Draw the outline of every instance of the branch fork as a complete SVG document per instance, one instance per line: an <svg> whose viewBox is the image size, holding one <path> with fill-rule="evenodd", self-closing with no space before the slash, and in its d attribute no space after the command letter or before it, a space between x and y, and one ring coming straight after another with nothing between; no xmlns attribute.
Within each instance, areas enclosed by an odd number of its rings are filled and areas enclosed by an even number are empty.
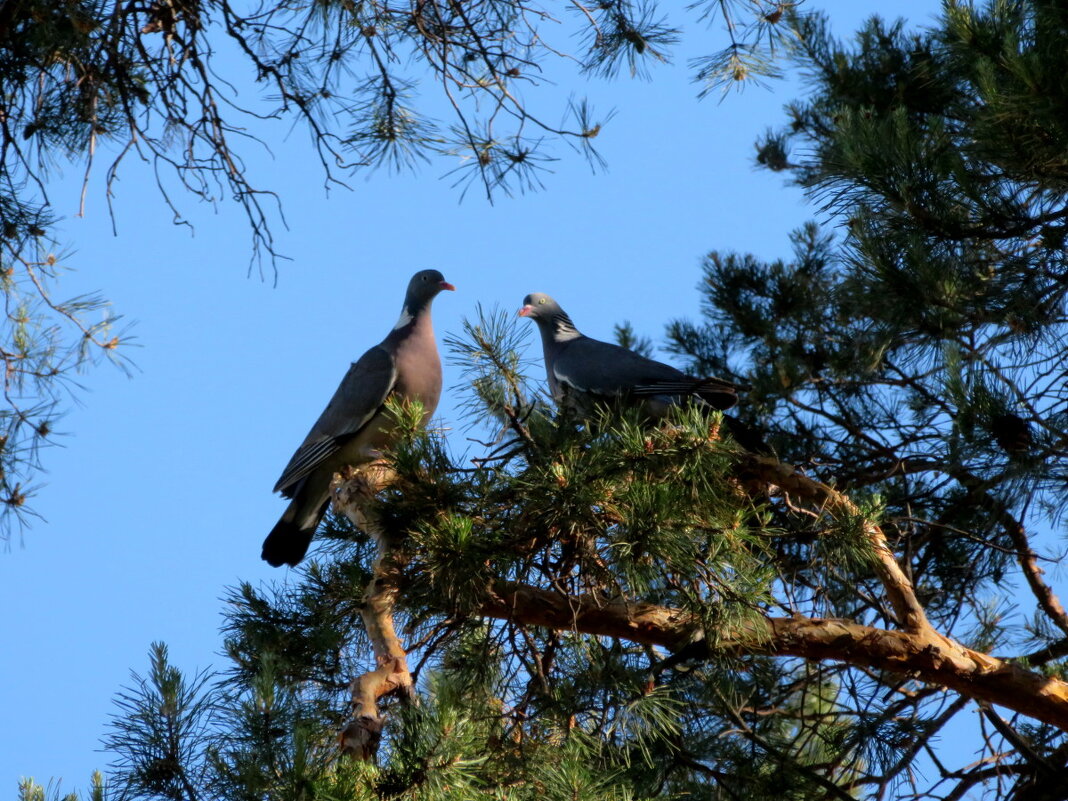
<svg viewBox="0 0 1068 801"><path fill-rule="evenodd" d="M371 577L364 593L361 614L366 631L373 648L376 667L351 681L352 716L338 738L342 752L364 761L374 759L384 722L378 708L378 699L391 693L399 693L406 699L414 698L414 684L408 667L406 651L395 630L393 613L404 569L411 557L402 549L402 540L386 531L374 507L376 494L397 479L389 463L379 460L347 470L333 489L334 505L359 528L372 536L376 542L378 550Z"/></svg>
<svg viewBox="0 0 1068 801"><path fill-rule="evenodd" d="M952 689L979 702L1004 706L1068 732L1068 682L1020 667L1009 661L975 651L937 631L930 623L907 575L901 568L880 526L873 520L864 521L864 533L872 547L875 569L894 611L899 629L880 629L843 619L767 616L718 633L716 649L730 653L798 657L815 661L830 661L912 675L918 680ZM658 646L677 652L699 640L702 626L696 616L685 610L636 601L609 600L590 594L578 595L496 579L488 586L478 611L485 616L562 631L570 630ZM848 496L773 458L747 454L742 456L741 469L766 485L774 485L823 514L859 516L861 512Z"/></svg>

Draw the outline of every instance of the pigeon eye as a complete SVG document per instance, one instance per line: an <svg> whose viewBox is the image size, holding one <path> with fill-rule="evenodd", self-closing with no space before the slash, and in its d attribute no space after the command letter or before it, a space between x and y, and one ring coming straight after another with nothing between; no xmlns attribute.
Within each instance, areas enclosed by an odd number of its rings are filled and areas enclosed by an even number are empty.
<svg viewBox="0 0 1068 801"><path fill-rule="evenodd" d="M538 301L540 306L545 304L545 299L541 299Z"/></svg>

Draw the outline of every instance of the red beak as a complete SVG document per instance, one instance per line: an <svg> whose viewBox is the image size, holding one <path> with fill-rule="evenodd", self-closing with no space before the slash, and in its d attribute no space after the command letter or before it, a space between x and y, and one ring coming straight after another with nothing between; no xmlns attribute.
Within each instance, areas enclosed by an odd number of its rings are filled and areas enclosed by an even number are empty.
<svg viewBox="0 0 1068 801"><path fill-rule="evenodd" d="M456 290L455 286L450 283L446 281L442 281L440 284L441 289L445 290L454 291Z"/></svg>
<svg viewBox="0 0 1068 801"><path fill-rule="evenodd" d="M528 304L523 306L518 312L518 316L525 316L523 317L529 316L534 307Z"/></svg>

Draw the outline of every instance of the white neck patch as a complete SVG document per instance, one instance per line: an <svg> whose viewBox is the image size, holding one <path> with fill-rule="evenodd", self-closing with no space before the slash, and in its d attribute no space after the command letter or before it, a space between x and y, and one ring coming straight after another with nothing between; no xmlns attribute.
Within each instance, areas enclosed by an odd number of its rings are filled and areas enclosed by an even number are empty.
<svg viewBox="0 0 1068 801"><path fill-rule="evenodd" d="M564 342L579 338L583 335L575 329L571 328L566 330L560 330L558 329L553 332L553 340L556 342Z"/></svg>
<svg viewBox="0 0 1068 801"><path fill-rule="evenodd" d="M394 331L400 329L411 323L414 318L412 316L408 311L407 307L403 308L400 316L397 322L393 328Z"/></svg>

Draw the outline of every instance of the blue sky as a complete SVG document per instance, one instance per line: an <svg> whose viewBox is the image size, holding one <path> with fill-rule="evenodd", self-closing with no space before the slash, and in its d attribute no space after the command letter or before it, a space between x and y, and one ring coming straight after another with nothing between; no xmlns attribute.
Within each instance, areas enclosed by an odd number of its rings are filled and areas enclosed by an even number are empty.
<svg viewBox="0 0 1068 801"><path fill-rule="evenodd" d="M795 83L697 102L685 55L722 47L720 32L693 30L674 66L656 67L652 82L579 80L556 88L561 102L572 92L590 95L599 108L618 111L597 141L609 170L595 175L574 155L552 165L544 192L488 203L473 190L462 203L437 164L412 175L369 174L352 180L353 191L324 191L321 171L302 131L264 131L275 157L252 159L262 181L282 196L289 229L278 229L279 248L293 260L280 263L277 284L248 275L249 236L240 212L230 205L212 209L180 200L196 231L173 226L147 170L130 162L116 189L118 237L113 236L101 185L93 184L85 218L76 218L82 165L69 165L51 190L65 237L75 248L60 295L99 290L134 326L133 377L105 365L82 376L88 391L60 424L63 446L44 453L47 483L37 499L40 520L0 560L0 639L8 646L0 665L0 788L13 795L20 776L60 780L65 790L86 787L90 773L111 761L98 745L116 693L134 670L145 672L149 643L165 640L175 663L187 670L223 665L218 632L225 588L240 581L286 581L286 574L259 561L260 543L285 506L270 488L351 362L389 330L398 314L407 278L417 269L434 266L459 288L434 304L439 341L479 304L517 309L524 294L537 290L555 295L584 332L605 338L622 319L658 342L669 319L698 314L699 259L711 249L746 251L768 258L788 255L788 231L817 214L797 190L785 187L781 176L753 169L754 139L783 119L781 107L799 91ZM887 4L838 0L814 4L830 10L840 37ZM454 428L457 450L464 446L454 401L458 372L447 368L439 422ZM893 3L894 13L922 22L936 13L936 1Z"/></svg>

